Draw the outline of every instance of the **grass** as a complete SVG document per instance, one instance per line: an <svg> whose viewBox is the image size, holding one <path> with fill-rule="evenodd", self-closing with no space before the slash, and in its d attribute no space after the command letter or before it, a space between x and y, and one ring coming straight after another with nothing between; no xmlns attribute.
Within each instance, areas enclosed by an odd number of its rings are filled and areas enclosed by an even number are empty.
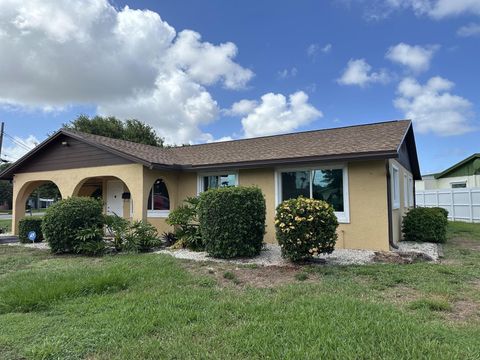
<svg viewBox="0 0 480 360"><path fill-rule="evenodd" d="M6 233L11 231L12 220L10 219L0 219L0 228L4 229Z"/></svg>
<svg viewBox="0 0 480 360"><path fill-rule="evenodd" d="M378 264L363 266L314 266L301 268L297 273L307 275L308 283L295 276L289 284L261 288L233 283L238 280L236 266L222 267L221 277L233 284L223 287L211 274L188 270L183 262L164 255L153 254L110 256L91 258L68 256L54 256L44 251L0 245L0 352L2 359L227 359L286 359L309 358L368 359L480 359L480 333L480 252L457 245L460 238L468 237L472 242L480 243L479 226L451 223L449 231L449 240L445 245L445 261L441 264L418 263L406 265ZM242 267L242 271L264 273L263 269ZM463 312L458 312L459 304L464 304Z"/></svg>

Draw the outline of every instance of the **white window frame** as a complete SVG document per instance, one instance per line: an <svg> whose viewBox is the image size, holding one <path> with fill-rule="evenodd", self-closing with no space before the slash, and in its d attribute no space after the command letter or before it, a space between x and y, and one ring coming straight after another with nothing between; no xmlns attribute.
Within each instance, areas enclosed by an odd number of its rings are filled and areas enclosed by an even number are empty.
<svg viewBox="0 0 480 360"><path fill-rule="evenodd" d="M400 183L399 185L400 174L399 167L393 164L391 166L391 177L392 205L393 209L399 209L400 207Z"/></svg>
<svg viewBox="0 0 480 360"><path fill-rule="evenodd" d="M464 181L451 181L450 184L450 188L452 189L456 189L452 186L454 185L465 184L465 188L467 188L467 180L462 180Z"/></svg>
<svg viewBox="0 0 480 360"><path fill-rule="evenodd" d="M166 218L169 216L170 210L150 210L148 209L149 205L147 202L147 218ZM164 179L160 178L156 179L155 178L155 182L151 185L149 195L152 191L156 181L159 180L160 179L164 182L166 187L167 187L167 192L168 190L168 186ZM153 200L153 192L152 194L152 202ZM170 198L170 191L169 193L168 191L169 196ZM148 197L147 200L148 202Z"/></svg>
<svg viewBox="0 0 480 360"><path fill-rule="evenodd" d="M281 192L282 186L281 173L286 172L306 171L321 170L325 170L342 169L343 181L343 188L344 210L343 212L334 211L339 223L350 223L349 198L349 193L348 168L347 164L336 164L326 165L320 165L316 166L314 165L303 167L284 167L275 169L275 205L276 207L281 203L282 199ZM312 192L312 188L313 186L312 181L310 178L310 195Z"/></svg>
<svg viewBox="0 0 480 360"><path fill-rule="evenodd" d="M413 207L414 205L414 183L412 175L408 175L408 205L409 207Z"/></svg>
<svg viewBox="0 0 480 360"><path fill-rule="evenodd" d="M197 173L197 195L198 195L203 192L204 192L203 187L203 178L207 176L212 176L231 175L235 175L235 182L234 186L237 187L239 184L239 177L238 170L230 170L226 171L222 171L208 172Z"/></svg>

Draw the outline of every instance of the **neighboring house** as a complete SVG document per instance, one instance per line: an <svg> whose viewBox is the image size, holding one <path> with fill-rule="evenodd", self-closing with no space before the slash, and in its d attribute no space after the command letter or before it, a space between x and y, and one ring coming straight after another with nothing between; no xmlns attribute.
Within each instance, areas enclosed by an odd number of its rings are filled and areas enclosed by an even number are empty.
<svg viewBox="0 0 480 360"><path fill-rule="evenodd" d="M477 153L470 156L447 169L442 172L435 174L431 174L422 176L422 180L416 181L415 186L417 191L427 190L465 188L480 188L480 153Z"/></svg>
<svg viewBox="0 0 480 360"><path fill-rule="evenodd" d="M105 199L105 213L114 213L124 217L149 221L161 232L172 229L164 222L170 211L180 205L188 196L195 196L205 190L222 186L257 185L265 196L267 212L265 242L275 242L274 216L276 206L283 200L301 195L329 201L334 207L339 221L337 248L387 250L401 238L401 218L407 208L414 206L413 183L420 178L420 173L412 124L407 120L372 124L206 144L169 148L161 148L62 129L35 148L0 175L0 179L13 179L14 193L13 227L18 234L18 221L24 216L25 202L31 192L41 184L50 181L57 185L63 198L71 196L96 196Z"/></svg>

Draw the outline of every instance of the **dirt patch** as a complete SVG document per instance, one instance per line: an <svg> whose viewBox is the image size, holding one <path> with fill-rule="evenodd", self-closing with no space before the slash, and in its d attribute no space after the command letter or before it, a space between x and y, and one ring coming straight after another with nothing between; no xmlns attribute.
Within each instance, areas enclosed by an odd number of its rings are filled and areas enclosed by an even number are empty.
<svg viewBox="0 0 480 360"><path fill-rule="evenodd" d="M419 291L404 285L400 285L387 289L383 294L384 299L395 304L395 305L402 306L413 301L417 300L421 297L421 293Z"/></svg>
<svg viewBox="0 0 480 360"><path fill-rule="evenodd" d="M409 264L416 262L423 261L432 261L433 259L429 256L423 253L415 252L375 252L374 262L381 263Z"/></svg>
<svg viewBox="0 0 480 360"><path fill-rule="evenodd" d="M460 237L456 237L449 240L449 242L461 248L467 249L469 250L480 251L480 241L475 239L469 238Z"/></svg>
<svg viewBox="0 0 480 360"><path fill-rule="evenodd" d="M318 282L318 275L305 272L303 267L294 265L288 266L245 266L221 263L200 263L192 261L183 261L182 264L187 270L196 275L205 275L214 278L221 287L229 287L233 286L238 287L273 288L279 286L293 283L308 282Z"/></svg>
<svg viewBox="0 0 480 360"><path fill-rule="evenodd" d="M480 320L480 304L476 302L469 300L460 300L453 303L452 311L445 314L447 320L455 322L459 322L476 321Z"/></svg>

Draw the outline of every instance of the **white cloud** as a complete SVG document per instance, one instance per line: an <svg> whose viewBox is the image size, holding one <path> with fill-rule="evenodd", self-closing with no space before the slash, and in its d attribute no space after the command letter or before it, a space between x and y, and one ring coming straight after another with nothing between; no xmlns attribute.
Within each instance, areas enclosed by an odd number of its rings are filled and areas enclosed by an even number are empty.
<svg viewBox="0 0 480 360"><path fill-rule="evenodd" d="M450 16L453 16L465 14L469 14L480 15L480 1L476 0L438 0L433 2L432 6L428 13L432 17L439 19Z"/></svg>
<svg viewBox="0 0 480 360"><path fill-rule="evenodd" d="M229 109L229 114L234 115L245 115L252 112L257 107L258 103L258 102L254 100L250 100L244 99L233 104L230 110Z"/></svg>
<svg viewBox="0 0 480 360"><path fill-rule="evenodd" d="M476 36L480 36L480 23L470 23L470 24L463 26L457 30L457 35L463 37Z"/></svg>
<svg viewBox="0 0 480 360"><path fill-rule="evenodd" d="M318 44L317 43L313 43L308 46L306 51L308 56L313 59L315 60L319 53L320 52L324 53L322 54L327 54L331 52L332 48L332 44L328 43L322 47Z"/></svg>
<svg viewBox="0 0 480 360"><path fill-rule="evenodd" d="M264 94L259 102L248 100L243 100L232 105L231 111L245 116L241 119L245 137L251 137L284 133L290 132L300 127L308 124L314 120L323 117L323 113L308 102L308 95L301 90L290 95L287 99L284 95L271 93Z"/></svg>
<svg viewBox="0 0 480 360"><path fill-rule="evenodd" d="M430 66L431 59L439 47L436 45L431 45L423 47L416 45L413 46L405 43L400 43L396 45L391 47L390 47L386 54L386 58L392 61L400 64L405 66L409 68L413 71L417 73L428 70Z"/></svg>
<svg viewBox="0 0 480 360"><path fill-rule="evenodd" d="M364 87L372 83L387 83L390 79L388 73L383 69L377 72L373 72L371 66L363 59L351 59L348 63L341 77L336 81L342 85L354 85Z"/></svg>
<svg viewBox="0 0 480 360"><path fill-rule="evenodd" d="M450 92L454 86L454 83L446 79L439 77L432 77L423 85L416 80L410 77L402 80L398 86L398 96L394 101L394 106L403 111L406 118L410 118L415 122L416 130L420 133L426 133L431 132L442 136L462 134L472 130L470 120L473 114L472 109L472 104L466 99Z"/></svg>
<svg viewBox="0 0 480 360"><path fill-rule="evenodd" d="M322 47L321 51L326 54L327 53L331 52L332 46L332 44L328 43L330 44L327 44L323 47Z"/></svg>
<svg viewBox="0 0 480 360"><path fill-rule="evenodd" d="M310 44L307 48L307 55L310 57L315 57L318 53L320 49L320 46L317 44Z"/></svg>
<svg viewBox="0 0 480 360"><path fill-rule="evenodd" d="M106 0L89 0L78 2L51 0L5 0L0 3L0 101L0 105L49 109L55 109L78 104L96 105L99 113L122 117L134 117L151 123L169 143L189 143L211 138L211 135L202 133L201 126L215 120L219 110L217 104L206 88L219 83L229 89L245 88L254 73L236 63L237 47L232 42L216 45L202 41L200 34L188 29L178 33L155 12L147 10L135 10L128 7L118 10Z"/></svg>
<svg viewBox="0 0 480 360"><path fill-rule="evenodd" d="M297 75L298 71L296 67L294 67L290 69L283 69L283 70L278 72L278 75L280 79L285 79L289 78L294 77Z"/></svg>
<svg viewBox="0 0 480 360"><path fill-rule="evenodd" d="M27 153L29 151L39 144L38 140L35 136L31 135L26 138L17 137L17 136L14 137L15 141L10 141L10 144L6 146L2 149L2 159L12 162L17 160Z"/></svg>
<svg viewBox="0 0 480 360"><path fill-rule="evenodd" d="M355 2L361 3L365 9L365 17L369 20L380 20L390 16L392 12L403 10L411 10L418 16L428 16L435 19L442 19L448 17L463 15L480 15L480 2L477 0L355 0ZM344 3L350 6L353 0L345 0Z"/></svg>

